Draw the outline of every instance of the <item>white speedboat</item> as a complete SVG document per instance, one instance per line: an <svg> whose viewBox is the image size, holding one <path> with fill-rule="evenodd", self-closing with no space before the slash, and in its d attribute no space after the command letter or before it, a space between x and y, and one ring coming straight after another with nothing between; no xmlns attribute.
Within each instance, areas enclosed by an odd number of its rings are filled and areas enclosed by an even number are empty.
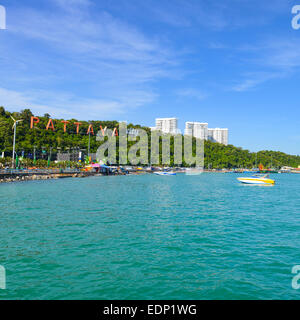
<svg viewBox="0 0 300 320"><path fill-rule="evenodd" d="M269 175L261 175L257 174L249 177L244 177L238 178L236 179L242 183L246 184L263 185L273 185L275 184L275 180L269 178Z"/></svg>
<svg viewBox="0 0 300 320"><path fill-rule="evenodd" d="M162 176L172 176L176 175L176 173L171 171L167 172L169 171L165 171L161 172L154 172L154 174Z"/></svg>

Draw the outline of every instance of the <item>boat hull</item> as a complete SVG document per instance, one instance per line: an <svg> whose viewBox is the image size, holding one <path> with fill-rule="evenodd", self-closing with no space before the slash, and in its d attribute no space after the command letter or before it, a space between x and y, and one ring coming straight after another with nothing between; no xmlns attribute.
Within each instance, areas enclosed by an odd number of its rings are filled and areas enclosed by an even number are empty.
<svg viewBox="0 0 300 320"><path fill-rule="evenodd" d="M177 174L173 172L155 172L156 175L163 176L174 176Z"/></svg>
<svg viewBox="0 0 300 320"><path fill-rule="evenodd" d="M257 178L238 178L237 180L244 184L261 185L274 185L275 183L275 181L271 179Z"/></svg>

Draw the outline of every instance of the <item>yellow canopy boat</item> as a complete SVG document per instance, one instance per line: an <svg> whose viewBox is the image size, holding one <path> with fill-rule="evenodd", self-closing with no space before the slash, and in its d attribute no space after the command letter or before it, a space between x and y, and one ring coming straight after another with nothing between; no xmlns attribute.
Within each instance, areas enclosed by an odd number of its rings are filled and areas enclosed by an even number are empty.
<svg viewBox="0 0 300 320"><path fill-rule="evenodd" d="M265 185L273 185L275 184L275 180L269 178L269 175L265 174L267 175L256 175L249 177L243 177L236 179L242 183L247 184Z"/></svg>

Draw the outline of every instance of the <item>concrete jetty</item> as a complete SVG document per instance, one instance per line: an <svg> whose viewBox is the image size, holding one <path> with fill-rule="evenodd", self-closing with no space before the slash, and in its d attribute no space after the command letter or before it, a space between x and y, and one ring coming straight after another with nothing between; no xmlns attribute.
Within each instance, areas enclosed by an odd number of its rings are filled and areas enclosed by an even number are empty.
<svg viewBox="0 0 300 320"><path fill-rule="evenodd" d="M96 175L95 173L76 171L78 170L71 171L69 170L65 172L62 170L42 170L32 171L26 170L22 171L14 170L1 170L0 175L0 183L4 183L20 181L44 180L54 179L71 178L82 178Z"/></svg>

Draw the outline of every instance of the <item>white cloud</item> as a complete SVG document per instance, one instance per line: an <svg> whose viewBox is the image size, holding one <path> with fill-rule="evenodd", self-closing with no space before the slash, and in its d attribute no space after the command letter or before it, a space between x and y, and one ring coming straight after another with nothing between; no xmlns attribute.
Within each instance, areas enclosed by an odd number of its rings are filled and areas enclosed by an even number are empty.
<svg viewBox="0 0 300 320"><path fill-rule="evenodd" d="M177 95L183 97L187 98L191 98L199 100L202 100L206 98L207 96L207 94L199 90L192 88L185 88L177 91Z"/></svg>
<svg viewBox="0 0 300 320"><path fill-rule="evenodd" d="M259 85L264 83L270 80L275 79L282 77L283 77L283 74L274 72L255 72L251 73L245 74L244 79L239 83L233 86L231 90L239 92L247 91L251 89L253 89Z"/></svg>
<svg viewBox="0 0 300 320"><path fill-rule="evenodd" d="M234 91L246 91L254 88L268 81L292 76L300 67L300 40L292 37L284 38L278 38L274 39L267 39L262 43L258 43L254 45L247 44L246 46L241 46L237 51L239 55L242 51L242 63L247 64L246 68L251 71L245 72L244 73L241 80L231 88Z"/></svg>
<svg viewBox="0 0 300 320"><path fill-rule="evenodd" d="M158 7L155 1L148 0L138 3L139 7L145 8L152 13L146 19L150 17L174 27L196 27L200 29L206 29L216 31L239 29L251 26L255 27L269 24L279 16L290 12L291 7L294 0L275 0L271 1L251 0L198 0L191 0L187 1L183 0L160 0Z"/></svg>
<svg viewBox="0 0 300 320"><path fill-rule="evenodd" d="M70 7L77 6L87 6L91 5L91 1L89 0L54 0L54 2L58 4L60 6L64 8L70 9Z"/></svg>
<svg viewBox="0 0 300 320"><path fill-rule="evenodd" d="M34 114L40 115L47 113L59 118L76 118L84 120L93 119L108 119L111 117L116 117L125 113L131 109L132 110L152 101L155 97L155 94L141 91L135 93L133 97L129 95L120 96L113 100L81 98L81 99L71 94L65 93L42 91L19 92L0 88L0 105L5 106L8 110L13 111L29 108L33 111Z"/></svg>
<svg viewBox="0 0 300 320"><path fill-rule="evenodd" d="M8 110L13 111L29 108L35 113L40 115L44 113L50 113L55 114L59 117L65 115L74 116L75 114L67 109L59 108L52 105L46 105L42 103L38 103L38 95L32 92L24 93L19 92L11 90L8 90L4 88L0 88L0 105L5 106Z"/></svg>
<svg viewBox="0 0 300 320"><path fill-rule="evenodd" d="M87 0L52 0L52 3L60 8L53 11L44 11L40 9L26 8L14 8L8 33L8 42L0 46L0 65L3 71L0 75L0 80L8 95L6 99L4 94L0 94L0 104L9 105L16 109L22 109L24 104L31 106L34 111L38 112L47 108L52 108L55 116L68 116L75 113L79 118L83 105L88 106L89 113L105 117L116 116L125 112L129 109L141 107L153 101L157 96L152 88L152 84L163 77L172 77L172 69L178 64L174 55L158 38L150 38L134 27L106 12L91 13L92 2ZM26 46L21 45L25 40ZM66 94L61 94L64 89Z"/></svg>

